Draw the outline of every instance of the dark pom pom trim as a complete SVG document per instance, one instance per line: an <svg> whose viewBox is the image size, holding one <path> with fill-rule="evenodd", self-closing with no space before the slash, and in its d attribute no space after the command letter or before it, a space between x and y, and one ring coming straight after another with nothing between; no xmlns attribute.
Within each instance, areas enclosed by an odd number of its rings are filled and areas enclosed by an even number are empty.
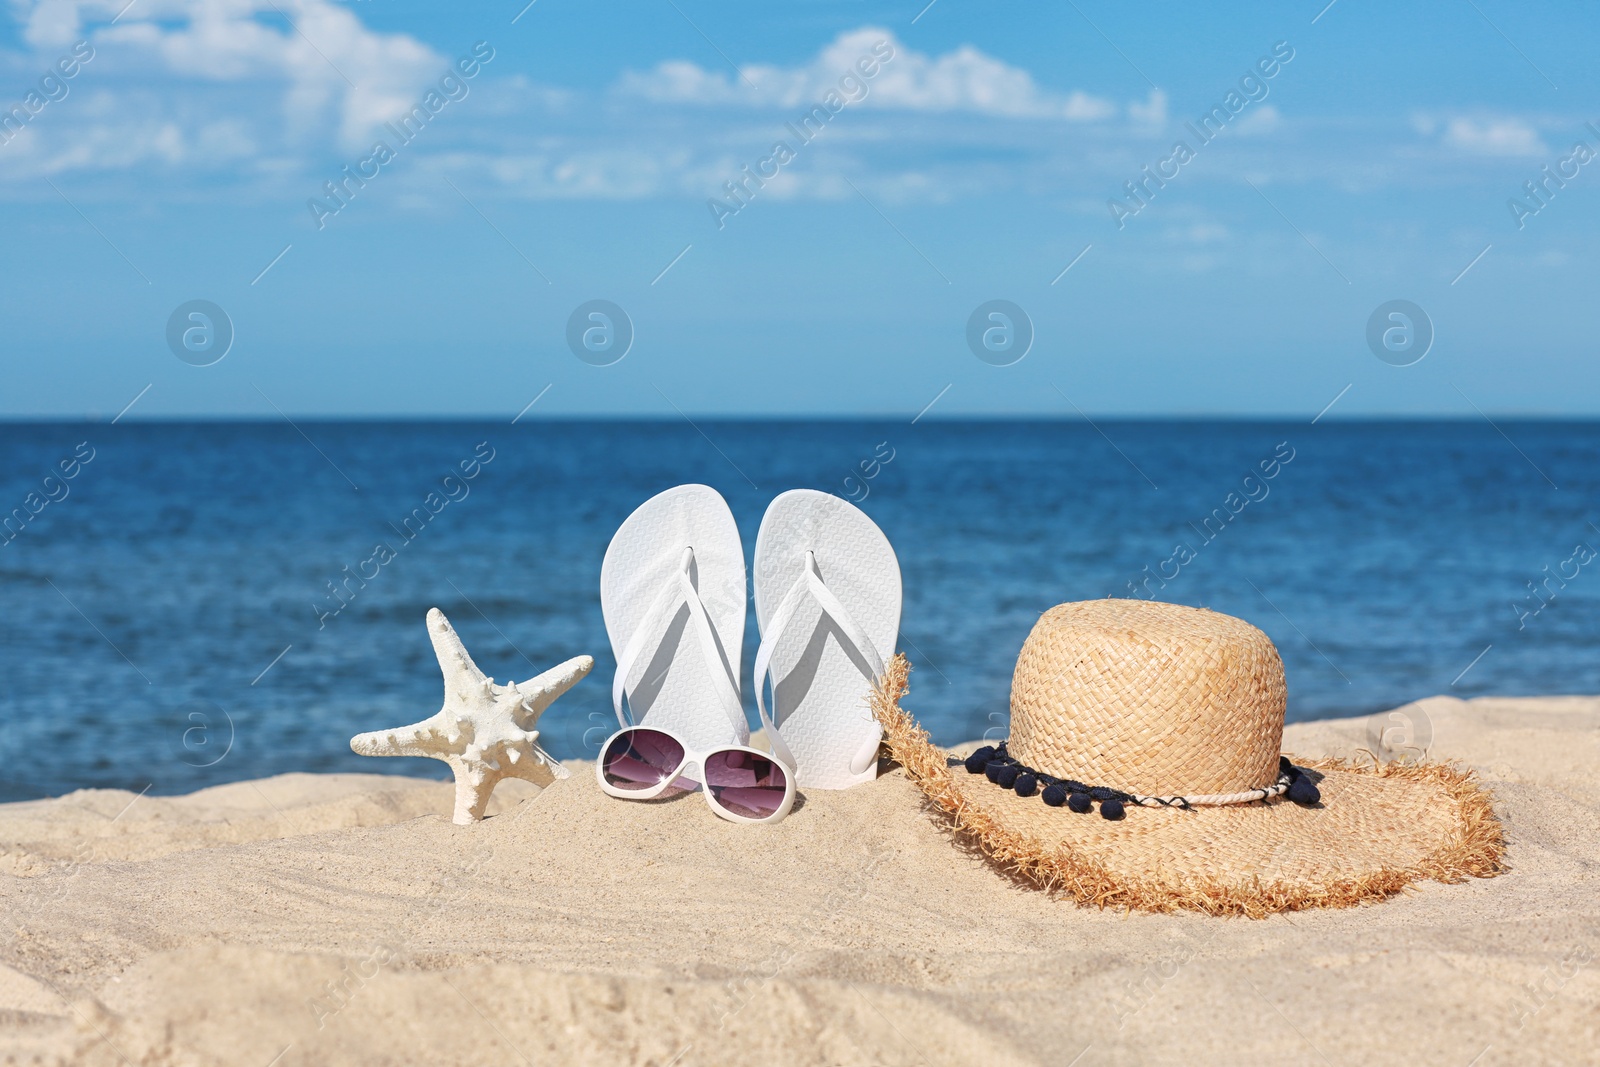
<svg viewBox="0 0 1600 1067"><path fill-rule="evenodd" d="M1316 804L1320 802L1320 790L1308 775L1301 773L1291 783L1287 792L1288 798L1295 803L1307 806Z"/></svg>
<svg viewBox="0 0 1600 1067"><path fill-rule="evenodd" d="M998 745L980 747L962 762L970 774L982 771L991 782L1027 798L1038 793L1048 806L1059 807L1064 805L1076 813L1088 813L1099 803L1102 817L1115 821L1125 817L1127 806L1163 806L1191 810L1191 802L1183 797L1144 797L1107 787L1090 785L1070 779L1062 779L1030 767L1008 754L1006 742ZM1278 782L1273 787L1251 791L1250 795L1264 802L1280 794L1298 804L1308 806L1320 803L1320 792L1312 776L1280 754Z"/></svg>

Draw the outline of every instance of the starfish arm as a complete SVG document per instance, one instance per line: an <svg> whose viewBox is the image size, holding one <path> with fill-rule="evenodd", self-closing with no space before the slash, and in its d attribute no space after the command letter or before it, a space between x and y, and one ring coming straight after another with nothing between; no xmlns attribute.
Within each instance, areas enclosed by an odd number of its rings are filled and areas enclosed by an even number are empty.
<svg viewBox="0 0 1600 1067"><path fill-rule="evenodd" d="M489 771L479 764L470 764L460 761L451 761L456 783L455 807L452 821L458 825L469 825L482 819L494 787L502 775Z"/></svg>
<svg viewBox="0 0 1600 1067"><path fill-rule="evenodd" d="M420 756L440 758L437 737L447 729L440 713L420 722L394 729L368 732L357 735L350 740L351 749L359 754L370 756Z"/></svg>
<svg viewBox="0 0 1600 1067"><path fill-rule="evenodd" d="M430 609L427 615L427 628L444 678L445 706L450 706L453 698L465 697L475 689L480 689L487 679L468 654L461 640L442 611L435 607Z"/></svg>
<svg viewBox="0 0 1600 1067"><path fill-rule="evenodd" d="M538 733L534 731L528 735L523 743L515 746L507 746L504 774L509 777L521 778L543 788L560 779L570 777L570 772L537 744Z"/></svg>
<svg viewBox="0 0 1600 1067"><path fill-rule="evenodd" d="M547 707L590 672L594 664L593 657L582 655L570 659L526 681L515 684L526 710L521 725L530 729Z"/></svg>

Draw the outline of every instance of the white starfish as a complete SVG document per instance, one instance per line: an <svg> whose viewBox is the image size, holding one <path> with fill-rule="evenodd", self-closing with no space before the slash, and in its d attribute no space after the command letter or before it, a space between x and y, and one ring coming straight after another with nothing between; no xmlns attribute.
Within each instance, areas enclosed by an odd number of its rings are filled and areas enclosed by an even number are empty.
<svg viewBox="0 0 1600 1067"><path fill-rule="evenodd" d="M574 657L526 682L497 685L476 666L444 614L434 607L427 614L428 630L444 677L444 703L439 713L407 727L359 734L350 740L355 753L371 756L423 756L442 760L452 768L456 782L455 823L464 825L481 819L494 786L505 777L522 778L543 787L570 773L538 746L539 732L533 728L547 707L589 672L595 661L589 656Z"/></svg>

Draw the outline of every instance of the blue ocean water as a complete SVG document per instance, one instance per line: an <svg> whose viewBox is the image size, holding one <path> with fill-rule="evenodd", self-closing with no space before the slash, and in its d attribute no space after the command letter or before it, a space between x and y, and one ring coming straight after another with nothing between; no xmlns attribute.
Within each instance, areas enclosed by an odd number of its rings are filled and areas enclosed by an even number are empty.
<svg viewBox="0 0 1600 1067"><path fill-rule="evenodd" d="M433 761L355 757L346 744L352 733L414 721L438 710L441 684L422 620L431 605L447 612L480 665L499 679L526 677L573 654L593 653L598 668L543 718L546 746L558 757L590 756L610 728L610 656L598 600L599 565L611 532L638 502L673 483L705 481L728 497L749 549L766 503L781 490L806 485L858 500L898 548L907 593L901 643L915 665L909 705L943 743L1004 729L1014 656L1039 613L1060 601L1130 594L1210 607L1249 619L1275 639L1287 664L1290 719L1369 713L1431 694L1600 693L1600 569L1591 546L1600 546L1600 424L1536 422L1301 423L1225 422L555 422L0 424L0 513L11 517L1 542L0 801L100 785L167 793L288 771L365 771L445 776ZM747 679L757 641L752 610L743 666Z"/></svg>

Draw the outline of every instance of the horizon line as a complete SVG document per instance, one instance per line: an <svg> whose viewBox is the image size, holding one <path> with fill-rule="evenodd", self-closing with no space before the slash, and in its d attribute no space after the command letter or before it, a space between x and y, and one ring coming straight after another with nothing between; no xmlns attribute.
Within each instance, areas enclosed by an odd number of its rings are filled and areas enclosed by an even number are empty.
<svg viewBox="0 0 1600 1067"><path fill-rule="evenodd" d="M1306 414L1116 413L1081 415L1041 413L944 415L909 419L904 412L868 414L750 414L696 412L685 414L543 414L535 418L508 420L503 413L450 415L393 413L371 414L293 414L293 420L321 423L502 423L519 424L592 422L669 424L694 420L728 423L806 423L827 422L878 423L917 422L950 424L1007 423L1087 424L1094 420L1125 422L1341 423L1348 424L1395 423L1473 423L1486 420L1485 413L1326 415L1311 420ZM140 424L144 425L217 424L280 424L292 416L209 414L123 417L47 415L14 415L0 413L0 426ZM1509 413L1497 411L1490 414L1496 419L1514 422L1581 423L1600 422L1600 414Z"/></svg>

